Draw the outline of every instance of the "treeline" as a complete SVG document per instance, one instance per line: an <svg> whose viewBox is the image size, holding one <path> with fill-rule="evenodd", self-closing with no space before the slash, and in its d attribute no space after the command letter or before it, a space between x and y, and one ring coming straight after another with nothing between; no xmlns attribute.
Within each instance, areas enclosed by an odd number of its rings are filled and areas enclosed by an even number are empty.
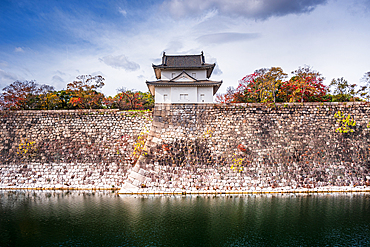
<svg viewBox="0 0 370 247"><path fill-rule="evenodd" d="M222 103L266 103L289 102L337 102L360 101L366 100L369 101L370 97L370 71L364 74L362 80L366 86L358 86L355 84L351 84L343 78L333 79L329 86L323 85L324 78L319 72L315 71L309 66L303 66L292 72L292 77L287 81L288 75L279 67L264 68L257 70L253 73L241 79L236 89L229 87L225 94L220 94L216 95L216 101Z"/></svg>
<svg viewBox="0 0 370 247"><path fill-rule="evenodd" d="M125 88L118 89L118 94L113 97L105 97L105 95L97 90L103 87L105 79L101 76L79 75L74 82L68 84L65 90L56 91L53 86L37 84L35 81L16 81L3 88L0 98L0 109L7 110L50 110L73 109L118 109L125 110L150 109L154 107L154 100L152 96L149 92L143 92L125 89Z"/></svg>

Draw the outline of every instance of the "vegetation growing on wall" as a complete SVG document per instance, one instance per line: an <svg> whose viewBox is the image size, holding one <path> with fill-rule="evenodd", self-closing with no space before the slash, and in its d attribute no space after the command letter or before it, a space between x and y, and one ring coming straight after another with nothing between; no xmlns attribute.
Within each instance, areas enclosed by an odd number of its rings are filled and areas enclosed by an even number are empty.
<svg viewBox="0 0 370 247"><path fill-rule="evenodd" d="M17 153L19 156L21 161L26 162L24 161L29 161L34 157L36 156L37 149L34 141L28 141L26 138L25 140L20 142Z"/></svg>
<svg viewBox="0 0 370 247"><path fill-rule="evenodd" d="M140 133L138 136L134 145L134 149L132 155L132 165L133 163L134 165L141 155L147 155L147 153L145 149L145 144L148 134L149 130L145 130L141 132Z"/></svg>
<svg viewBox="0 0 370 247"><path fill-rule="evenodd" d="M356 122L349 114L346 116L340 111L339 111L335 113L334 118L335 116L337 123L341 126L336 129L336 132L341 133L345 133L354 132L353 126L354 127L356 126Z"/></svg>

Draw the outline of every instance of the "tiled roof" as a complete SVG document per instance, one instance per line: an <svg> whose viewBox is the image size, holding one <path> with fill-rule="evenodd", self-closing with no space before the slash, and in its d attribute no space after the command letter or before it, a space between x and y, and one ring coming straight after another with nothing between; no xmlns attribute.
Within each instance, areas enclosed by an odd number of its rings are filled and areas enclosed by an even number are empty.
<svg viewBox="0 0 370 247"><path fill-rule="evenodd" d="M211 64L209 64L205 63L205 59L202 51L200 55L171 55L169 56L164 53L163 52L162 60L162 64L156 65L153 64L152 66L155 72L156 78L159 79L161 78L161 70L176 70L180 69L184 70L189 69L197 69L195 70L201 69L201 70L205 69L207 72L207 78L211 78L210 77L214 68L216 64L215 63Z"/></svg>
<svg viewBox="0 0 370 247"><path fill-rule="evenodd" d="M163 53L162 61L162 64L158 65L153 65L154 68L204 68L213 67L216 65L212 64L206 64L205 61L204 57L203 52L199 55L165 55L167 54Z"/></svg>
<svg viewBox="0 0 370 247"><path fill-rule="evenodd" d="M200 55L183 55L179 56L165 56L164 65L170 67L201 67L202 65L202 56Z"/></svg>

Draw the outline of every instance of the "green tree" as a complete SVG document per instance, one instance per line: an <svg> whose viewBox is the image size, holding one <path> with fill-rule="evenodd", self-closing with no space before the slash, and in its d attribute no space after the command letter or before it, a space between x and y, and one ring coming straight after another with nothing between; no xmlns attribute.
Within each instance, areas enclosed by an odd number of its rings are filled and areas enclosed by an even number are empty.
<svg viewBox="0 0 370 247"><path fill-rule="evenodd" d="M333 79L332 80L329 86L330 88L334 88L331 91L333 96L332 101L337 102L343 102L350 101L351 97L351 93L350 95L352 85L348 84L350 83L342 77L341 78Z"/></svg>
<svg viewBox="0 0 370 247"><path fill-rule="evenodd" d="M62 90L55 92L55 95L61 100L58 103L57 109L76 109L76 107L69 104L70 100L73 96L74 95L70 92L66 90Z"/></svg>

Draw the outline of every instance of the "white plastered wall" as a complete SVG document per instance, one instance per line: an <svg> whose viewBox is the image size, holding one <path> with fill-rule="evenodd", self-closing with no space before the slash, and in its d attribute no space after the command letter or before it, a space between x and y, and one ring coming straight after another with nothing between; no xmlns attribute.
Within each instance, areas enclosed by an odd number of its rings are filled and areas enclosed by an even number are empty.
<svg viewBox="0 0 370 247"><path fill-rule="evenodd" d="M175 77L179 75L183 70L166 70L161 72L161 80L170 80L173 78L172 75L174 72L175 76ZM206 70L185 70L191 77L192 75L193 77L193 73L197 74L195 76L197 80L206 80Z"/></svg>
<svg viewBox="0 0 370 247"><path fill-rule="evenodd" d="M202 103L213 103L213 87L197 87L197 102Z"/></svg>
<svg viewBox="0 0 370 247"><path fill-rule="evenodd" d="M171 87L155 87L155 102L158 103L171 103Z"/></svg>
<svg viewBox="0 0 370 247"><path fill-rule="evenodd" d="M197 103L197 87L172 87L171 90L171 103ZM181 99L181 94L183 95L187 95L187 99Z"/></svg>
<svg viewBox="0 0 370 247"><path fill-rule="evenodd" d="M155 87L155 102L158 103L213 103L213 87ZM186 95L186 98L183 97ZM182 94L182 99L181 97Z"/></svg>

